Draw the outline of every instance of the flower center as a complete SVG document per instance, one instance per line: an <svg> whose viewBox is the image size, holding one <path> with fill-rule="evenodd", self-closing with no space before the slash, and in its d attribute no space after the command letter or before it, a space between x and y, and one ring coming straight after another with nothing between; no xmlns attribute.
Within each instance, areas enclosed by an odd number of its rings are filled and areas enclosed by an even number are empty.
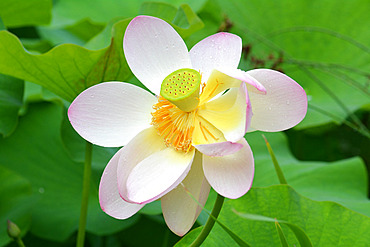
<svg viewBox="0 0 370 247"><path fill-rule="evenodd" d="M177 150L181 150L186 152L191 149L192 139L199 101L199 95L201 79L200 73L195 70L187 68L174 71L170 74L162 81L160 95L158 99L158 103L153 106L155 112L152 113L152 124L158 131L159 135L163 137L166 145L174 147Z"/></svg>
<svg viewBox="0 0 370 247"><path fill-rule="evenodd" d="M190 150L192 146L192 139L194 128L194 124L196 120L197 110L189 112L185 112L181 110L163 97L159 95L158 102L153 107L154 111L152 114L152 124L157 130L159 135L163 137L165 142L166 146L170 146L174 148L179 151L184 151L186 152Z"/></svg>
<svg viewBox="0 0 370 247"><path fill-rule="evenodd" d="M193 148L192 143L213 143L219 141L222 136L221 132L205 119L201 116L202 105L211 98L218 88L220 83L216 80L214 83L210 83L208 87L202 84L202 92L199 96L201 81L201 75L195 70L186 68L175 71L166 77L162 82L160 95L157 103L153 105L152 120L151 124L157 129L158 133L164 140L166 146L170 146L179 151L187 152ZM198 106L200 101L202 101L200 106Z"/></svg>

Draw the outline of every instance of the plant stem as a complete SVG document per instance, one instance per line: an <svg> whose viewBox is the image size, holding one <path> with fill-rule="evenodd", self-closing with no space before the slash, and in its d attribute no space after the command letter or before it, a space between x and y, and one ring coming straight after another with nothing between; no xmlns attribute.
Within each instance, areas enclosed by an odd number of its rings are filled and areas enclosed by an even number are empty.
<svg viewBox="0 0 370 247"><path fill-rule="evenodd" d="M218 216L220 212L224 201L224 197L218 194L213 208L211 214L208 219L201 232L198 236L192 243L190 246L191 247L196 247L200 246L207 237L212 229Z"/></svg>
<svg viewBox="0 0 370 247"><path fill-rule="evenodd" d="M267 139L263 134L262 136L266 143L267 148L273 162L274 167L279 180L280 184L288 184L277 160L272 149L270 144L269 143Z"/></svg>
<svg viewBox="0 0 370 247"><path fill-rule="evenodd" d="M82 247L84 246L85 234L86 220L87 218L88 200L90 188L91 167L92 153L92 144L88 142L86 142L85 161L84 168L83 183L82 198L80 216L79 222L79 226L76 246L78 247Z"/></svg>
<svg viewBox="0 0 370 247"><path fill-rule="evenodd" d="M16 238L15 240L18 246L21 247L25 247L25 246L21 238L19 237L20 238Z"/></svg>

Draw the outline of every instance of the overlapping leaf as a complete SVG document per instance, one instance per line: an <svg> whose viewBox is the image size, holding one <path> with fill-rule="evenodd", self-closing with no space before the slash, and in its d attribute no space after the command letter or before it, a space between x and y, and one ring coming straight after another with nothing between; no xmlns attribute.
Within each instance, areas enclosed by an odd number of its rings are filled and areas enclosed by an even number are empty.
<svg viewBox="0 0 370 247"><path fill-rule="evenodd" d="M129 20L127 20L115 25L111 44L106 48L95 51L91 51L76 45L66 44L59 46L44 54L40 55L33 55L25 51L17 37L6 31L0 31L0 72L18 78L36 83L48 89L68 101L72 101L78 94L86 88L101 82L114 80L121 81L128 79L131 75L123 54L122 46L123 34Z"/></svg>
<svg viewBox="0 0 370 247"><path fill-rule="evenodd" d="M343 207L333 202L319 202L311 200L300 195L292 188L287 185L277 185L264 188L254 188L241 198L237 200L228 200L225 204L218 219L240 237L252 246L280 246L280 240L275 228L274 224L257 220L248 220L234 213L235 210L239 212L246 212L250 214L265 216L271 218L276 218L297 226L304 231L310 239L313 246L367 246L370 240L370 236L366 233L370 230L370 218ZM220 227L215 227L205 241L202 246L238 246ZM283 228L288 242L291 246L298 246L299 241L296 238L294 233L290 232L289 228ZM181 242L190 243L197 235L191 233L179 242L177 246L185 246Z"/></svg>

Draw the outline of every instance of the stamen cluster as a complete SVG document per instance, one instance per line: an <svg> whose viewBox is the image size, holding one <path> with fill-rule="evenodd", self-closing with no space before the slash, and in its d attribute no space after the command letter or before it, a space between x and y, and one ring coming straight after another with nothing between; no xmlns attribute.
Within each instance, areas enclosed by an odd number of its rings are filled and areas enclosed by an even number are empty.
<svg viewBox="0 0 370 247"><path fill-rule="evenodd" d="M192 139L196 118L197 110L189 112L185 112L181 110L170 102L161 96L159 96L158 101L159 102L153 105L154 112L152 112L152 120L151 124L157 129L159 135L163 137L166 145L174 148L179 151L183 151L188 152L192 147Z"/></svg>

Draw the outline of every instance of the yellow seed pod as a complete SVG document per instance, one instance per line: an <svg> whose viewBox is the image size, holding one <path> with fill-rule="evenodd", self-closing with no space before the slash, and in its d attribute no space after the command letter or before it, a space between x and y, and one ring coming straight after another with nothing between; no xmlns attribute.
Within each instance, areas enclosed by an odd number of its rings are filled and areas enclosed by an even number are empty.
<svg viewBox="0 0 370 247"><path fill-rule="evenodd" d="M201 80L201 76L199 72L195 70L187 68L183 68L175 71L168 75L163 81L161 85L161 90L160 92L163 97L175 105L180 109L185 112L189 112L193 110L198 106L199 102L199 93Z"/></svg>

